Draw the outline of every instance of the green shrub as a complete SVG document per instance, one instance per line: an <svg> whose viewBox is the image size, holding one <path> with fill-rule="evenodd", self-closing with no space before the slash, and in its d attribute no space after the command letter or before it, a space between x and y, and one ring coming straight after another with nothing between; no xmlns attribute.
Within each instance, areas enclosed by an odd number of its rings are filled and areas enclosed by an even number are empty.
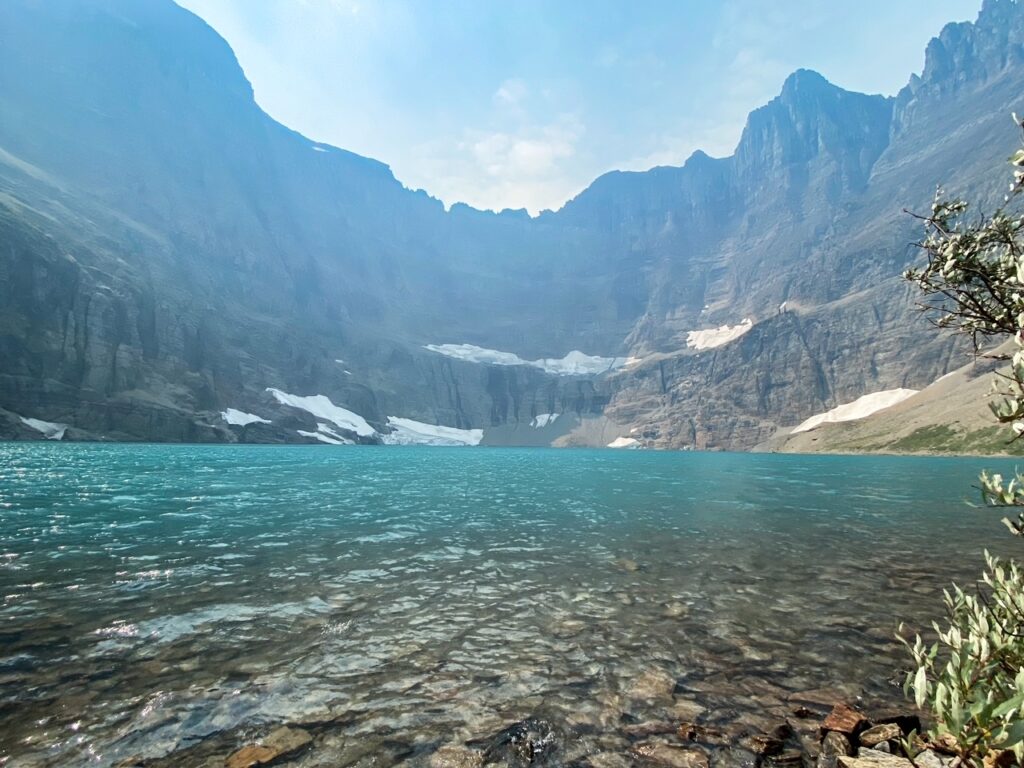
<svg viewBox="0 0 1024 768"><path fill-rule="evenodd" d="M912 691L918 707L930 706L936 722L931 735L933 739L954 745L964 764L980 766L985 755L1011 749L1019 762L1024 760L1024 632L1024 576L1016 563L1001 561L986 553L987 566L978 594L971 594L958 587L944 594L949 623L945 630L934 624L938 640L929 646L917 635L909 646L916 668L908 675L906 689Z"/></svg>
<svg viewBox="0 0 1024 768"><path fill-rule="evenodd" d="M1024 764L1024 576L1015 562L999 560L986 553L986 570L975 594L956 586L944 595L949 626L934 625L937 641L927 646L919 635L907 644L915 664L905 683L920 708L928 707L936 718L931 738L956 750L962 765L982 766L986 759L1011 750L1018 764ZM976 354L982 354L982 345L1012 338L1016 344L1012 354L987 353L1010 362L1006 373L998 374L992 390L997 398L990 406L998 423L1010 426L1009 441L1024 439L1024 195L1024 149L1012 156L1013 177L1005 204L991 216L967 217L968 204L960 200L946 200L938 193L929 216L922 216L927 235L920 245L927 257L926 266L905 273L925 294L924 309L932 311L937 325L970 336ZM991 507L1024 508L1024 474L1008 480L997 474L982 473L980 480L984 503ZM1013 519L1003 521L1014 535L1024 535L1024 513Z"/></svg>

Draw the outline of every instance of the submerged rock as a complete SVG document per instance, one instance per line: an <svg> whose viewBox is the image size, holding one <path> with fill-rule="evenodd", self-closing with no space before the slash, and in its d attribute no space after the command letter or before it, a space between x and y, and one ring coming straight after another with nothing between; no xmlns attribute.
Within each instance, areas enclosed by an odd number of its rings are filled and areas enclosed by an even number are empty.
<svg viewBox="0 0 1024 768"><path fill-rule="evenodd" d="M803 760L803 755L801 751L797 750L788 750L779 754L771 756L767 759L768 764L775 766L794 766L802 764Z"/></svg>
<svg viewBox="0 0 1024 768"><path fill-rule="evenodd" d="M679 601L673 601L665 606L664 612L667 617L672 618L679 618L686 617L689 613L689 608L683 603Z"/></svg>
<svg viewBox="0 0 1024 768"><path fill-rule="evenodd" d="M649 669L640 675L627 690L627 695L632 699L648 700L649 701L665 699L671 699L676 683L676 679L664 671L656 669Z"/></svg>
<svg viewBox="0 0 1024 768"><path fill-rule="evenodd" d="M719 745L723 746L728 744L730 740L725 731L715 728L694 723L684 722L679 725L677 732L678 737L685 741L691 741L714 745Z"/></svg>
<svg viewBox="0 0 1024 768"><path fill-rule="evenodd" d="M441 747L430 756L429 763L430 768L478 768L483 765L484 757L481 752L466 747L450 745Z"/></svg>
<svg viewBox="0 0 1024 768"><path fill-rule="evenodd" d="M663 744L641 744L634 748L634 754L638 757L653 763L671 768L709 768L709 760L705 753L696 749Z"/></svg>
<svg viewBox="0 0 1024 768"><path fill-rule="evenodd" d="M280 758L292 755L303 749L311 743L312 739L309 733L301 729L284 726L273 731L256 745L250 745L242 748L228 757L225 763L226 768L253 768L257 766L269 765Z"/></svg>
<svg viewBox="0 0 1024 768"><path fill-rule="evenodd" d="M826 711L841 703L846 697L843 693L833 688L819 688L792 693L788 697L788 701L799 708L814 710L822 710Z"/></svg>
<svg viewBox="0 0 1024 768"><path fill-rule="evenodd" d="M634 738L643 738L654 735L661 735L675 733L678 726L672 723L666 722L642 722L624 726L622 730L628 736Z"/></svg>
<svg viewBox="0 0 1024 768"><path fill-rule="evenodd" d="M706 707L693 700L681 699L674 702L672 709L673 716L683 721L694 721L706 712Z"/></svg>
<svg viewBox="0 0 1024 768"><path fill-rule="evenodd" d="M507 727L491 738L471 743L483 746L482 763L512 766L546 765L557 749L559 740L555 727L547 721L539 718L528 718Z"/></svg>
<svg viewBox="0 0 1024 768"><path fill-rule="evenodd" d="M765 734L757 734L743 739L741 745L746 749L756 755L765 756L775 755L781 753L784 748L784 741L776 736Z"/></svg>

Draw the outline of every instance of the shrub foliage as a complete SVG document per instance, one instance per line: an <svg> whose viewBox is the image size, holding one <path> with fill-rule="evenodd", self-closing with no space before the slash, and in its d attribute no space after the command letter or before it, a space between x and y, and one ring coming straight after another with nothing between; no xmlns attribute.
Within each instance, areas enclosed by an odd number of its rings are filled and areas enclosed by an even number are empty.
<svg viewBox="0 0 1024 768"><path fill-rule="evenodd" d="M935 717L932 739L955 750L962 765L981 766L999 756L1012 754L1019 765L1024 762L1024 574L1015 562L1003 561L986 554L986 569L975 593L956 586L944 594L948 626L933 625L938 640L927 645L919 635L906 642L915 663L905 685L920 707L928 707ZM970 215L967 202L937 193L929 215L920 217L927 231L920 245L928 260L924 267L909 270L905 276L923 291L925 308L939 327L952 329L971 338L975 353L1008 361L994 382L991 409L999 423L1009 425L1008 440L1024 438L1024 181L1024 150L1020 149L1012 157L1013 178L1002 206L991 215ZM982 497L988 507L1018 508L1016 518L1006 517L1003 521L1015 536L1024 532L1024 473L1009 479L985 471L980 478Z"/></svg>

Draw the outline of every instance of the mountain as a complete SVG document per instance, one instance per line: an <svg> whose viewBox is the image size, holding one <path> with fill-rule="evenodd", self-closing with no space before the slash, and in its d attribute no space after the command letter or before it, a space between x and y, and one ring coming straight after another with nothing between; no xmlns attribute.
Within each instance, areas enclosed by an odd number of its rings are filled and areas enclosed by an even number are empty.
<svg viewBox="0 0 1024 768"><path fill-rule="evenodd" d="M696 152L683 166L605 175L555 213L483 212L404 188L384 164L302 137L262 113L228 44L200 19L167 0L8 0L0 10L0 379L0 436L93 439L398 442L419 439L395 425L414 423L422 439L515 444L606 444L621 436L654 447L749 448L809 416L873 391L925 385L964 362L955 341L935 334L913 311L913 296L897 276L914 257L915 223L901 210L926 207L936 185L993 200L1003 187L1002 164L1016 137L1010 115L1024 86L1024 8L1013 0L987 0L974 24L949 25L927 48L925 69L895 99L847 92L807 69L791 74L773 101L751 114L734 155L718 159ZM441 439L435 424L459 430Z"/></svg>

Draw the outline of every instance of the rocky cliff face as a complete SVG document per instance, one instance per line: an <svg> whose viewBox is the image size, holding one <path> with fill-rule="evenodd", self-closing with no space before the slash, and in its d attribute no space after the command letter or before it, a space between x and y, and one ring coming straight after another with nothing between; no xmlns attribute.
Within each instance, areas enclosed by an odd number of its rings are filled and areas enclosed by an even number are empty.
<svg viewBox="0 0 1024 768"><path fill-rule="evenodd" d="M569 414L564 430L601 420L601 434L630 434L659 447L748 448L777 429L869 391L925 384L960 363L949 340L937 337L912 312L912 298L896 277L912 257L913 224L900 210L925 205L937 182L953 180L965 191L994 196L1001 187L1000 165L1016 137L1009 116L1024 85L1024 9L1012 0L987 1L976 24L950 25L928 48L926 68L895 99L845 92L809 70L793 73L775 100L752 113L734 156L717 160L698 152L681 167L604 175L560 211L536 217L452 207L401 187L384 164L302 138L262 113L228 45L200 20L167 0L9 1L0 8L0 266L0 435L37 435L20 417L70 425L65 437L165 440L312 440L319 429L315 414L279 403L267 388L300 395L319 394L366 419L377 433L344 437L377 441L395 416L461 428L508 429L550 413ZM536 361L581 350L589 355L638 358L610 373L557 374L536 365L495 365L457 360L424 348L436 344L470 344ZM691 334L746 320L751 328L722 346L695 345ZM556 432L524 429L507 433L520 442L551 442ZM229 407L270 421L231 425L220 414Z"/></svg>

